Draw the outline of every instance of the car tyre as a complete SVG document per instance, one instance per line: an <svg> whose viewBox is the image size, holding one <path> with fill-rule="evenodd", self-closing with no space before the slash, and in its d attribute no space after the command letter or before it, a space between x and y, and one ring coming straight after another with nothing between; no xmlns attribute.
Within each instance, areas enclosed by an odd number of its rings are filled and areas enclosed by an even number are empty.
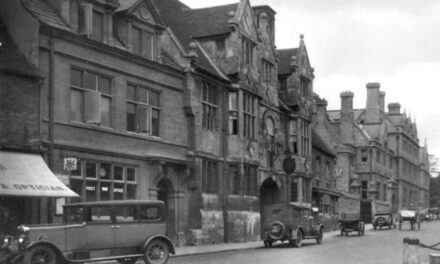
<svg viewBox="0 0 440 264"><path fill-rule="evenodd" d="M293 245L293 246L298 248L302 246L302 242L303 238L302 232L299 230L297 231L297 235L296 239L291 240Z"/></svg>
<svg viewBox="0 0 440 264"><path fill-rule="evenodd" d="M43 245L37 245L28 250L24 256L23 264L32 264L36 263L43 264L56 264L58 263L57 259L57 255L55 251L51 248L47 246Z"/></svg>
<svg viewBox="0 0 440 264"><path fill-rule="evenodd" d="M170 253L169 247L165 241L158 239L151 241L147 246L144 253L144 260L146 264L165 264L167 261L169 257Z"/></svg>
<svg viewBox="0 0 440 264"><path fill-rule="evenodd" d="M322 244L323 236L323 234L322 229L319 229L318 233L318 237L316 239L317 244Z"/></svg>

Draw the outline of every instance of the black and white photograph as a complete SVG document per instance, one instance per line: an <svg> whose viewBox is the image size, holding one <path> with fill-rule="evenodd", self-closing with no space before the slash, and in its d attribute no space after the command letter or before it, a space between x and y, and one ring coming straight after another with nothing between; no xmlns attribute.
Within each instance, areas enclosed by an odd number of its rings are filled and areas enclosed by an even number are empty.
<svg viewBox="0 0 440 264"><path fill-rule="evenodd" d="M440 1L436 0L6 0L0 0L0 264L293 264L440 264L440 106Z"/></svg>

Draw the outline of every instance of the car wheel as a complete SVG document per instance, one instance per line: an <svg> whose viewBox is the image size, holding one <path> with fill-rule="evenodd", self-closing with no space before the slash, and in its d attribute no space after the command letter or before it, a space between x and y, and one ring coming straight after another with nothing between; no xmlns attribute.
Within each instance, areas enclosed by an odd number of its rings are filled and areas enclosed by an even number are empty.
<svg viewBox="0 0 440 264"><path fill-rule="evenodd" d="M51 248L47 246L43 245L37 245L28 250L24 256L24 259L23 263L26 264L32 264L36 263L41 264L56 264L57 262L57 256L54 250Z"/></svg>
<svg viewBox="0 0 440 264"><path fill-rule="evenodd" d="M169 257L170 251L168 246L166 242L162 240L157 239L152 241L151 241L146 248L144 254L144 260L146 264L165 264L167 261Z"/></svg>
<svg viewBox="0 0 440 264"><path fill-rule="evenodd" d="M135 264L137 261L137 259L133 259L129 258L129 259L118 260L118 263L125 264Z"/></svg>
<svg viewBox="0 0 440 264"><path fill-rule="evenodd" d="M264 242L264 246L267 248L272 247L272 242L270 241L265 240Z"/></svg>
<svg viewBox="0 0 440 264"><path fill-rule="evenodd" d="M316 239L317 244L322 244L323 237L323 233L321 228L318 232L318 237Z"/></svg>
<svg viewBox="0 0 440 264"><path fill-rule="evenodd" d="M298 248L302 246L302 242L303 238L302 232L298 230L297 232L297 236L296 239L292 240L293 243L292 243L294 247L297 247Z"/></svg>

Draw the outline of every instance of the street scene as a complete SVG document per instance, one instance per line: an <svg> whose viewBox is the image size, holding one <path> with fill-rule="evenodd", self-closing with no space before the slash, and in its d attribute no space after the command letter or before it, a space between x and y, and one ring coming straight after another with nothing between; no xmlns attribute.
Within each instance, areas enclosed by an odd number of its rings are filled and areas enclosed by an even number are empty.
<svg viewBox="0 0 440 264"><path fill-rule="evenodd" d="M374 1L202 0L0 0L0 264L144 263L149 264L182 263L367 263L440 264L440 258L430 246L440 243L440 121L440 112L437 108L440 64L440 18L440 4L435 0L426 0L423 5L398 0Z"/></svg>

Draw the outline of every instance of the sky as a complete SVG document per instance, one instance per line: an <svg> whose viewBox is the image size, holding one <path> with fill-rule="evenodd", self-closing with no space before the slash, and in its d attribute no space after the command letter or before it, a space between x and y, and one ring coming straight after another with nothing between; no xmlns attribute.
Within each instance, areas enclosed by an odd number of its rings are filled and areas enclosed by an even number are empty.
<svg viewBox="0 0 440 264"><path fill-rule="evenodd" d="M429 153L440 158L440 74L440 1L436 0L268 0L250 0L251 6L268 5L277 12L276 17L275 41L277 48L293 48L299 45L299 35L303 34L311 65L315 68L314 91L327 100L329 110L340 109L340 92L351 90L354 94L354 108L366 108L366 83L371 82L379 82L386 95L385 100L386 108L389 103L399 102L408 115L417 122L420 144L423 146L426 138ZM191 8L197 8L234 3L239 0L180 0Z"/></svg>

